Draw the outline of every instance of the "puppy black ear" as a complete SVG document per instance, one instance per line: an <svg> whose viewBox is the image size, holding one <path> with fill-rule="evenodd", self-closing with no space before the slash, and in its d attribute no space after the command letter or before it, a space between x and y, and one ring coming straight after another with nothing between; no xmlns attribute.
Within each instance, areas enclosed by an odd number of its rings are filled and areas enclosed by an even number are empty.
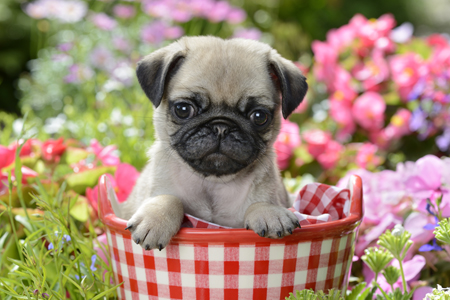
<svg viewBox="0 0 450 300"><path fill-rule="evenodd" d="M282 98L282 112L284 119L287 119L290 114L297 108L302 101L308 89L308 85L306 79L298 68L290 61L283 58L277 54L270 64L270 74L278 88L281 90Z"/></svg>
<svg viewBox="0 0 450 300"><path fill-rule="evenodd" d="M169 53L164 48L147 56L138 62L136 72L139 83L147 96L156 108L160 105L165 89L170 77L174 75L184 59L184 55L181 51L173 53Z"/></svg>

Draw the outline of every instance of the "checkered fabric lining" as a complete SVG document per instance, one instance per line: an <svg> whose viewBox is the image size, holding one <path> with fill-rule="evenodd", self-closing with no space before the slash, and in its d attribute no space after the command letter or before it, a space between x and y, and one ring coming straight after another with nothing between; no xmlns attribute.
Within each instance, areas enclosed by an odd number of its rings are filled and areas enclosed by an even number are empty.
<svg viewBox="0 0 450 300"><path fill-rule="evenodd" d="M294 202L293 207L289 209L297 216L301 225L317 224L336 220L347 217L350 212L350 191L347 189L343 189L323 184L315 183L311 183L302 188ZM205 221L188 214L185 214L185 219L182 227L205 228L217 229L220 228L231 228L229 227L223 226Z"/></svg>
<svg viewBox="0 0 450 300"><path fill-rule="evenodd" d="M118 291L119 299L225 299L283 299L295 290L306 289L326 290L332 288L345 289L347 285L347 276L353 255L352 245L355 237L354 233L330 239L318 240L292 244L259 243L255 244L170 244L161 251L145 251L129 237L107 230L108 241L116 282L124 282Z"/></svg>

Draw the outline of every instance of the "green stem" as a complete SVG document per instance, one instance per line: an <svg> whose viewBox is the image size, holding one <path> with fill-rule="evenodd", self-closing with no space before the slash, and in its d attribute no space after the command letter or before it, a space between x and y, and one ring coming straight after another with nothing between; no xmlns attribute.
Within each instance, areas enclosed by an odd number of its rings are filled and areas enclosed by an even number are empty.
<svg viewBox="0 0 450 300"><path fill-rule="evenodd" d="M390 299L386 292L379 286L377 282L375 282L375 284L377 287L382 293L385 298L385 299L389 300Z"/></svg>
<svg viewBox="0 0 450 300"><path fill-rule="evenodd" d="M399 263L402 279L403 288L403 292L406 293L407 291L407 287L404 273L402 261L399 258Z"/></svg>

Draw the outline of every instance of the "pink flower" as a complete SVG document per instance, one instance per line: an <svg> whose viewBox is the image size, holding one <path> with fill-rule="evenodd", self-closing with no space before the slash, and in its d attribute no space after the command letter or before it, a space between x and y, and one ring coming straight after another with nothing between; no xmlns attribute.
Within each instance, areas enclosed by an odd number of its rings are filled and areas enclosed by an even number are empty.
<svg viewBox="0 0 450 300"><path fill-rule="evenodd" d="M90 61L93 66L100 69L107 70L111 68L114 61L114 57L111 51L107 48L103 46L100 46L93 49L90 55Z"/></svg>
<svg viewBox="0 0 450 300"><path fill-rule="evenodd" d="M97 257L98 257L104 261L107 265L109 265L108 262L107 255L106 257L107 252L105 254L104 249L106 252L108 248L107 236L104 232L103 234L99 235L95 241L94 242L94 248L93 248L96 253Z"/></svg>
<svg viewBox="0 0 450 300"><path fill-rule="evenodd" d="M177 26L170 26L161 21L155 21L143 27L141 31L141 37L145 42L153 44L159 44L168 38L173 39L177 38L183 35L184 32L182 28Z"/></svg>
<svg viewBox="0 0 450 300"><path fill-rule="evenodd" d="M358 166L359 167L365 169L369 166L371 167L375 167L379 166L382 162L382 158L381 157L376 155L377 150L378 152L378 148L376 145L369 143L364 143L360 148L357 154L356 158L356 162Z"/></svg>
<svg viewBox="0 0 450 300"><path fill-rule="evenodd" d="M63 138L59 138L58 140L54 140L50 139L43 143L42 146L42 155L45 161L54 162L58 163L59 162L61 157L64 153L67 147L67 146L64 142Z"/></svg>
<svg viewBox="0 0 450 300"><path fill-rule="evenodd" d="M434 238L433 230L424 229L424 226L430 223L434 223L434 218L428 214L424 214L419 212L412 212L406 219L404 222L404 227L411 235L411 240L415 243L417 248L427 243Z"/></svg>
<svg viewBox="0 0 450 300"><path fill-rule="evenodd" d="M0 145L0 170L3 168L8 166L14 161L15 157L15 150L4 146Z"/></svg>
<svg viewBox="0 0 450 300"><path fill-rule="evenodd" d="M330 100L330 114L331 118L335 121L339 127L339 131L337 134L339 140L346 140L349 135L353 134L356 129L356 126L352 114L352 104L344 101L340 101L333 97Z"/></svg>
<svg viewBox="0 0 450 300"><path fill-rule="evenodd" d="M312 129L314 130L309 130L303 133L303 138L307 145L308 152L315 158L317 158L320 154L324 153L326 148L328 144L331 140L331 133L327 132L317 129Z"/></svg>
<svg viewBox="0 0 450 300"><path fill-rule="evenodd" d="M231 9L231 7L229 3L225 1L217 1L209 12L207 12L207 16L208 20L214 23L217 23L225 20L227 17Z"/></svg>
<svg viewBox="0 0 450 300"><path fill-rule="evenodd" d="M395 115L391 118L390 123L385 129L385 133L388 139L399 139L404 136L409 134L411 132L409 126L411 115L412 115L410 111L402 108L397 111Z"/></svg>
<svg viewBox="0 0 450 300"><path fill-rule="evenodd" d="M226 20L227 18L228 23L233 24L237 24L241 23L245 20L247 16L245 11L239 8L231 8L228 14Z"/></svg>
<svg viewBox="0 0 450 300"><path fill-rule="evenodd" d="M67 83L74 83L76 84L81 83L90 79L94 74L94 72L89 67L77 64L75 64L69 67L69 74L63 80Z"/></svg>
<svg viewBox="0 0 450 300"><path fill-rule="evenodd" d="M331 140L327 144L324 152L319 155L318 154L317 161L320 163L323 168L327 170L332 168L335 167L341 156L341 152L345 149L342 145L335 141Z"/></svg>
<svg viewBox="0 0 450 300"><path fill-rule="evenodd" d="M369 91L375 91L379 90L379 84L383 82L388 79L389 75L389 70L388 65L381 51L373 51L371 59L364 63L360 63L355 66L352 71L353 76L358 80L362 82L364 90Z"/></svg>
<svg viewBox="0 0 450 300"><path fill-rule="evenodd" d="M97 13L92 16L91 20L94 24L97 27L103 30L108 31L112 30L113 29L117 26L117 21L112 18L104 13Z"/></svg>
<svg viewBox="0 0 450 300"><path fill-rule="evenodd" d="M401 97L404 100L408 100L408 97L411 92L413 88L421 77L425 76L427 73L426 65L422 61L419 55L414 53L407 53L409 54L397 55L391 58L389 62L393 80L396 84Z"/></svg>
<svg viewBox="0 0 450 300"><path fill-rule="evenodd" d="M115 189L117 197L119 202L123 202L127 199L131 192L139 176L139 172L132 166L126 163L122 163L117 166L114 177L110 174L106 174L111 183L112 187ZM86 189L86 195L90 204L97 213L98 209L98 186L95 186L93 189L89 188Z"/></svg>
<svg viewBox="0 0 450 300"><path fill-rule="evenodd" d="M326 39L330 46L337 51L339 51L346 47L351 45L351 44L354 40L356 36L356 28L350 25L345 25L337 29L331 29L327 34Z"/></svg>
<svg viewBox="0 0 450 300"><path fill-rule="evenodd" d="M386 104L384 100L378 93L372 92L367 92L362 95L356 99L352 109L352 113L353 117L358 124L365 129L369 131L373 131L379 129L383 127L384 117L384 113L386 108Z"/></svg>
<svg viewBox="0 0 450 300"><path fill-rule="evenodd" d="M243 38L247 39L258 40L261 38L262 34L260 30L256 28L238 28L240 29L236 29L233 35L233 38Z"/></svg>
<svg viewBox="0 0 450 300"><path fill-rule="evenodd" d="M114 6L113 11L115 16L124 19L129 19L135 16L136 12L135 8L134 7L130 5L125 5L119 4Z"/></svg>
<svg viewBox="0 0 450 300"><path fill-rule="evenodd" d="M108 166L108 165L112 166L120 164L120 160L116 153L117 147L113 145L110 145L103 148L100 144L96 139L92 139L90 143L90 146L86 149L89 151L94 153L97 157L103 164Z"/></svg>
<svg viewBox="0 0 450 300"><path fill-rule="evenodd" d="M294 149L300 145L301 143L299 132L299 128L297 124L283 119L282 120L280 132L274 144L275 149L277 157L277 162L280 169L284 169L288 168L290 159L293 153Z"/></svg>

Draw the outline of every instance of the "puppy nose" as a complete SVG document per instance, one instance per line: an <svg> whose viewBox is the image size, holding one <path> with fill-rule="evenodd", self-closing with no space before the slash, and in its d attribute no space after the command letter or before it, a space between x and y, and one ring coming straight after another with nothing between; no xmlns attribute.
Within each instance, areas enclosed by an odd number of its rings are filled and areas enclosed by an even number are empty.
<svg viewBox="0 0 450 300"><path fill-rule="evenodd" d="M229 132L230 128L227 124L223 123L216 123L212 125L213 132L217 135L217 136L222 137L226 136Z"/></svg>

